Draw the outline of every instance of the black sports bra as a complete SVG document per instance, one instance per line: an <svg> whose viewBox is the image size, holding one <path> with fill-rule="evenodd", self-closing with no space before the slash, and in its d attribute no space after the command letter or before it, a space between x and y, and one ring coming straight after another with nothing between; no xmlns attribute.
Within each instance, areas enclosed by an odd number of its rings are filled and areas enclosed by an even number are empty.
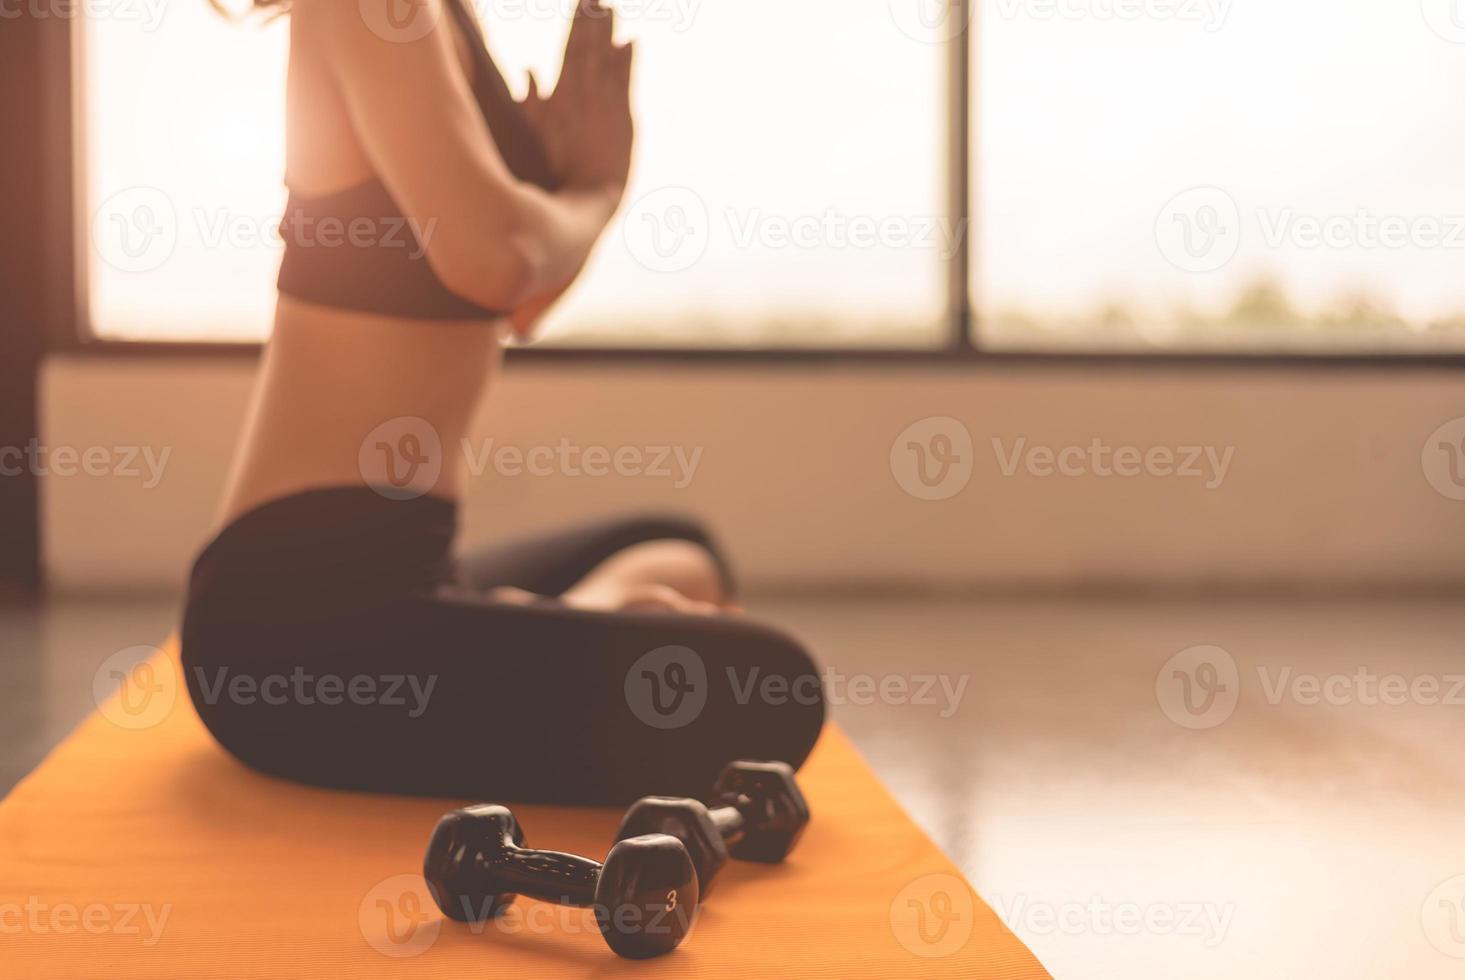
<svg viewBox="0 0 1465 980"><path fill-rule="evenodd" d="M379 178L338 192L311 198L290 193L280 228L285 247L277 285L280 293L329 307L416 318L450 320L498 318L505 313L482 308L447 289L430 266L417 232ZM519 179L553 191L558 186L542 146L487 50L477 19L461 0L445 0L445 4L470 41L474 65L472 89L481 113L508 168Z"/></svg>

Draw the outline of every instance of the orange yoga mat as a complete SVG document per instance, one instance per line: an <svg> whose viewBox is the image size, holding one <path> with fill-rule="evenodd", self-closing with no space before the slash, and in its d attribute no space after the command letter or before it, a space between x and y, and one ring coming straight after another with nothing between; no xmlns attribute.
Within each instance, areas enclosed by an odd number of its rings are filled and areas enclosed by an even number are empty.
<svg viewBox="0 0 1465 980"><path fill-rule="evenodd" d="M282 978L499 978L618 977L737 978L1048 977L1047 973L885 791L842 733L830 727L800 777L815 817L792 858L777 867L732 862L721 876L685 945L665 958L621 961L606 948L589 912L519 899L504 917L476 929L442 919L419 877L423 848L439 814L466 801L402 798L317 790L263 777L236 763L210 740L181 689L175 650L169 648L131 673L123 697L109 700L0 804L0 978L7 980ZM604 856L619 819L614 810L515 806L531 845ZM498 739L502 751L513 751L513 736Z"/></svg>

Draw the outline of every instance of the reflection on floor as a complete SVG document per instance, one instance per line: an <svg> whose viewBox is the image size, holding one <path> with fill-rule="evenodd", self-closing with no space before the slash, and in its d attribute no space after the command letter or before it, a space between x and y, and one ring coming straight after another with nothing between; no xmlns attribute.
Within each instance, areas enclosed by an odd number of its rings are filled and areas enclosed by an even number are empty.
<svg viewBox="0 0 1465 980"><path fill-rule="evenodd" d="M891 788L1058 978L1438 978L1462 976L1465 952L1465 877L1465 852L1455 821L1465 801L1465 602L1349 599L1259 602L1094 600L795 604L771 610L810 639L830 664L852 673L970 677L960 708L943 719L940 706L845 704L838 715Z"/></svg>
<svg viewBox="0 0 1465 980"><path fill-rule="evenodd" d="M1456 758L1465 735L1465 667L1458 666L1465 604L1438 600L862 600L754 600L755 614L791 625L823 658L836 715L918 822L946 849L998 911L1059 978L1439 978L1460 976L1465 948L1465 877L1465 846L1453 832L1465 795L1465 767ZM170 630L176 613L172 601L59 602L43 612L0 611L0 781L2 793L92 707L92 675L103 659L128 646L154 643Z"/></svg>

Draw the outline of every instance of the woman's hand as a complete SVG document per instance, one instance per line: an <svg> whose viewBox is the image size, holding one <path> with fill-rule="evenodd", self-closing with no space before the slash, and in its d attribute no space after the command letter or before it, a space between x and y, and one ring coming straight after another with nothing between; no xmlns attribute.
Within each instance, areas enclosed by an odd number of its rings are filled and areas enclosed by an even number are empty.
<svg viewBox="0 0 1465 980"><path fill-rule="evenodd" d="M582 210L596 214L597 234L612 217L625 191L631 159L634 132L629 103L629 88L634 46L614 44L614 12L600 0L580 0L570 31L559 81L551 97L542 98L532 72L523 111L539 134L552 168L563 183L560 199L580 201ZM513 334L519 341L529 341L542 317L567 290L581 269L576 268L573 276L543 293L531 297L511 314L510 323Z"/></svg>
<svg viewBox="0 0 1465 980"><path fill-rule="evenodd" d="M628 97L634 46L614 44L614 12L600 0L580 0L570 31L558 85L548 98L541 97L533 74L523 109L542 140L552 167L567 189L595 191L610 195L613 207L624 193L630 166L634 132Z"/></svg>

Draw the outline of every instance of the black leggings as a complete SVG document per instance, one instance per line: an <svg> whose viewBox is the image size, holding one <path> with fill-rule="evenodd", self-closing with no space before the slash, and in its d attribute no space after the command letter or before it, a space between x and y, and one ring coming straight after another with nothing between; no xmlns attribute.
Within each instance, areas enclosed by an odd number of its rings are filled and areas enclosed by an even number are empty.
<svg viewBox="0 0 1465 980"><path fill-rule="evenodd" d="M649 540L680 539L700 544L715 558L730 592L731 578L721 551L696 522L659 516L622 519L522 540L453 559L456 507L435 497L396 502L362 487L310 491L264 505L233 522L200 554L192 573L182 635L185 680L199 714L220 745L262 772L325 787L483 800L616 805L649 793L704 796L724 763L742 757L802 764L822 728L824 708L816 666L797 640L745 618L649 612L600 613L572 609L552 600L525 606L493 601L483 592L508 585L547 596L557 596L618 550Z"/></svg>

